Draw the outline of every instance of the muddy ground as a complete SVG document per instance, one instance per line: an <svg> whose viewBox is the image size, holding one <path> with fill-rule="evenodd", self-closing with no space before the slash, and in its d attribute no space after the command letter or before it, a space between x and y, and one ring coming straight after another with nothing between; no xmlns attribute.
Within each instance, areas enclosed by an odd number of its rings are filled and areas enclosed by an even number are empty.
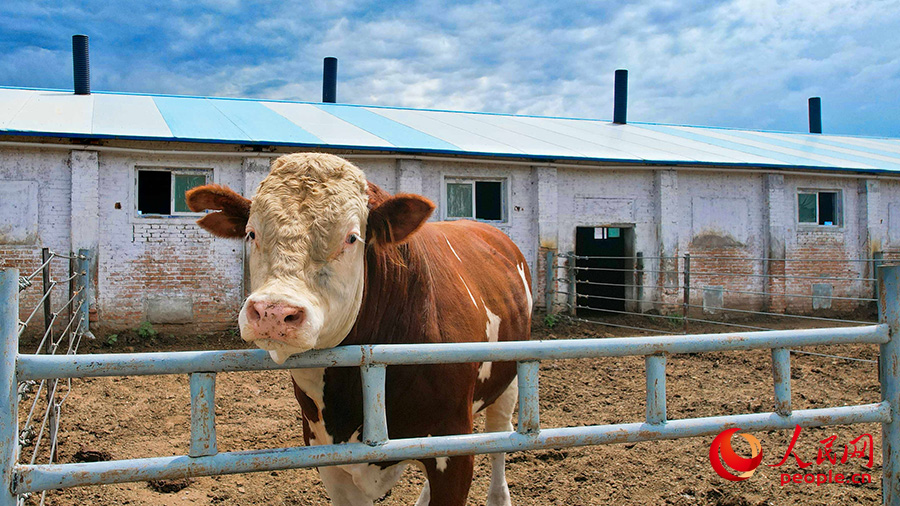
<svg viewBox="0 0 900 506"><path fill-rule="evenodd" d="M796 455L811 464L803 473L868 473L873 481L867 484L781 484L781 474L801 472L793 457L780 467L769 467L782 459L790 441L791 431L755 432L763 448L763 464L750 479L735 484L718 477L708 461L712 436L671 441L515 453L508 456L508 479L514 505L693 505L880 504L881 456L880 424L803 429L794 448ZM189 442L189 401L187 376L158 376L87 379L75 380L63 412L59 457L62 462L107 458L116 459L187 454ZM305 505L328 504L326 491L314 470L294 470L191 479L185 482L137 483L89 487L49 492L45 500L52 505L120 504ZM644 365L642 357L544 362L541 367L541 421L544 428L643 421L644 414ZM667 364L669 419L772 411L773 399L769 351L670 356ZM294 400L287 371L219 374L217 384L218 445L221 452L303 444L299 408ZM792 355L793 401L795 409L879 402L880 394L875 363L808 355ZM233 333L183 338L121 334L111 343L104 336L84 347L85 352L115 352L238 348L245 347ZM642 333L583 323L559 324L550 330L536 317L535 337L546 339L625 336ZM379 505L413 505L423 483L423 474L413 468ZM862 458L839 462L846 443L866 432L875 440L874 465L870 470ZM488 458L478 455L469 504L483 505L489 480ZM870 360L877 359L877 346L842 346L808 350ZM838 463L815 463L821 440L834 434ZM749 456L749 447L738 436L733 440L737 453ZM723 332L723 326L693 326L695 332ZM620 324L649 326L643 319L618 320ZM661 320L656 328L677 330L670 321Z"/></svg>

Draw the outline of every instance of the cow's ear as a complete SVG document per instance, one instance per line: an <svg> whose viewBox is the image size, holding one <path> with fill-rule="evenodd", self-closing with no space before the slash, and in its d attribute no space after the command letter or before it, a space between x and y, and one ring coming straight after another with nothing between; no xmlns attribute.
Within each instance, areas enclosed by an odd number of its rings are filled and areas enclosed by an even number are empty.
<svg viewBox="0 0 900 506"><path fill-rule="evenodd" d="M379 244L395 244L405 242L417 230L424 224L434 210L435 206L431 201L419 195L407 194L398 194L388 198L370 210L367 227L367 236Z"/></svg>
<svg viewBox="0 0 900 506"><path fill-rule="evenodd" d="M196 187L186 192L186 201L189 208L195 212L201 212L207 210L217 210L196 221L202 228L217 236L227 238L242 238L245 234L245 229L249 218L251 201L227 187L213 184Z"/></svg>

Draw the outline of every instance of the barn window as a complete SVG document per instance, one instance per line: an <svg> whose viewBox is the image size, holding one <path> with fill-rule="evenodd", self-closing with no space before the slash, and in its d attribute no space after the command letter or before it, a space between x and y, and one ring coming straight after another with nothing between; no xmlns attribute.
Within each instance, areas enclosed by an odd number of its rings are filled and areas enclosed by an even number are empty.
<svg viewBox="0 0 900 506"><path fill-rule="evenodd" d="M506 180L476 180L452 178L445 180L445 194L446 198L445 219L471 219L492 222L506 222Z"/></svg>
<svg viewBox="0 0 900 506"><path fill-rule="evenodd" d="M185 192L190 189L207 183L210 175L210 170L137 169L137 210L139 215L177 215L194 214L187 206L185 198Z"/></svg>
<svg viewBox="0 0 900 506"><path fill-rule="evenodd" d="M842 225L842 212L841 191L834 191L802 190L798 193L797 207L798 209L798 223L803 224L826 226L833 226L837 227Z"/></svg>

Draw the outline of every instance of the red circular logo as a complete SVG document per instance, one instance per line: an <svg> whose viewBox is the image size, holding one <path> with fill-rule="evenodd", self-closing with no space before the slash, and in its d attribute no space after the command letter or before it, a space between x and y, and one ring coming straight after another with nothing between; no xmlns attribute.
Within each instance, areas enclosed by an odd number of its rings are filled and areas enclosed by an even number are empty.
<svg viewBox="0 0 900 506"><path fill-rule="evenodd" d="M721 477L731 481L742 481L752 476L762 459L762 451L760 441L750 434L740 434L751 446L751 457L747 458L737 455L731 447L731 436L741 430L739 427L722 431L713 441L710 447L709 456L712 467ZM723 465L722 461L730 468L741 473L737 475L733 474ZM721 462L719 457L721 451Z"/></svg>

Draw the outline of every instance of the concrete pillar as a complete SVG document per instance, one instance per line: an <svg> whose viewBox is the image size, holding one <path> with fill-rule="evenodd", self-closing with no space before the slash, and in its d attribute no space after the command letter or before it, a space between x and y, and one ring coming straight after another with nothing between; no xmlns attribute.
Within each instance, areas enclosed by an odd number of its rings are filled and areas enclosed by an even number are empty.
<svg viewBox="0 0 900 506"><path fill-rule="evenodd" d="M860 192L861 232L865 248L864 252L871 258L873 253L883 251L887 237L887 224L885 219L888 213L886 207L882 204L880 180L868 179L860 182L859 194Z"/></svg>
<svg viewBox="0 0 900 506"><path fill-rule="evenodd" d="M648 262L644 265L658 265L657 281L658 293L656 300L663 302L680 302L680 292L679 288L681 277L678 272L680 263L678 257L679 253L678 214L678 175L676 170L660 170L655 172L654 181L657 216L656 214L658 249L660 258L658 262ZM665 305L660 307L661 311L666 312L675 306ZM652 294L652 289L644 292Z"/></svg>
<svg viewBox="0 0 900 506"><path fill-rule="evenodd" d="M248 198L253 198L260 183L269 173L272 159L268 158L254 157L247 157L242 160L243 184L243 189L233 189ZM250 291L250 279L248 253L246 241L242 241L242 283L241 292L242 298L248 296Z"/></svg>
<svg viewBox="0 0 900 506"><path fill-rule="evenodd" d="M422 195L423 191L422 176L422 163L420 160L404 159L399 159L397 162L397 193L409 193Z"/></svg>
<svg viewBox="0 0 900 506"><path fill-rule="evenodd" d="M860 258L873 259L877 253L883 252L888 243L888 222L889 211L887 202L883 202L880 181L873 179L859 181L859 226ZM876 278L877 274L874 263L869 262L862 271L863 276L869 278ZM874 293L870 289L874 283L862 283L859 292L859 297L872 297Z"/></svg>
<svg viewBox="0 0 900 506"><path fill-rule="evenodd" d="M786 306L785 294L785 271L786 263L778 260L784 260L786 252L786 230L791 218L792 203L788 198L785 192L784 176L780 174L766 174L764 178L765 212L766 216L764 224L766 228L765 240L766 244L766 260L764 272L772 277L766 278L765 291L770 294L766 301L766 311L783 313Z"/></svg>
<svg viewBox="0 0 900 506"><path fill-rule="evenodd" d="M243 188L234 190L240 192L244 197L251 198L255 194L259 183L268 175L272 159L267 158L251 157L247 157L242 160L242 169L244 177Z"/></svg>
<svg viewBox="0 0 900 506"><path fill-rule="evenodd" d="M547 251L559 253L558 248L559 241L558 190L557 169L553 167L532 167L532 182L535 197L534 216L537 228L538 248L535 272L532 277L536 303L547 308L546 294L547 272ZM554 278L563 276L558 273Z"/></svg>
<svg viewBox="0 0 900 506"><path fill-rule="evenodd" d="M69 162L71 173L71 184L70 245L71 250L76 252L80 249L90 250L90 272L92 272L90 294L90 307L94 310L97 297L97 284L100 219L99 196L99 154L95 151L74 150L70 151Z"/></svg>

